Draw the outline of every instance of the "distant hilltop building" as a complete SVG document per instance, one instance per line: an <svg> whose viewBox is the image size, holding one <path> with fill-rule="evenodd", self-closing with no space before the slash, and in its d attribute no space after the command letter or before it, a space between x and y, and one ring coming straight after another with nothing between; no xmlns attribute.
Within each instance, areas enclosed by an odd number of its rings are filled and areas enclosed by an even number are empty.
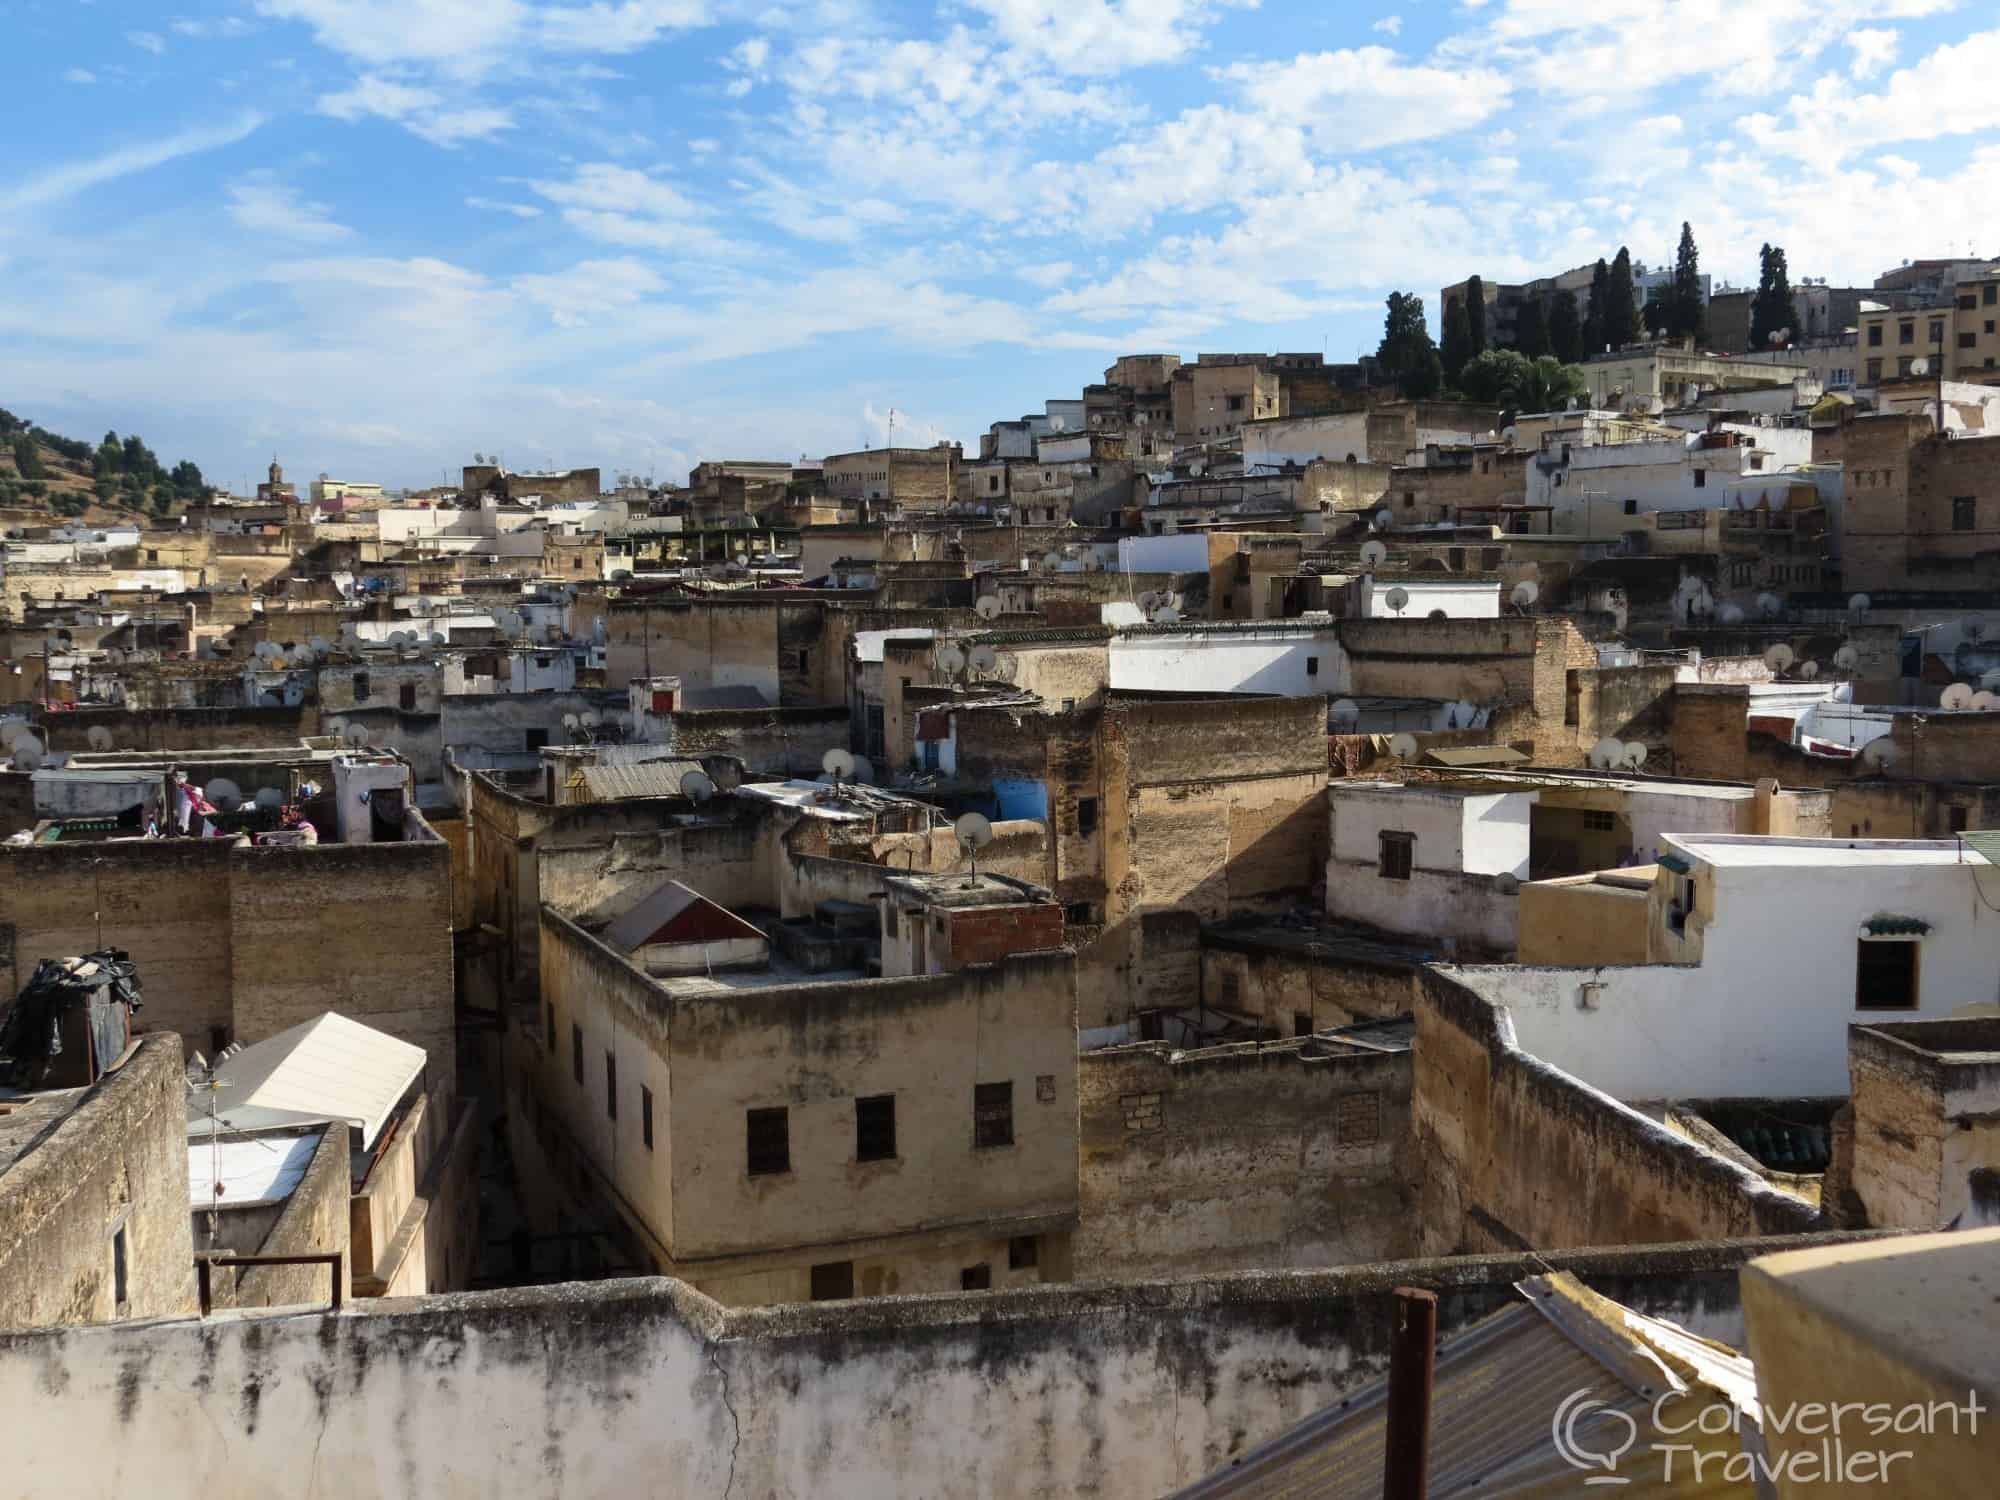
<svg viewBox="0 0 2000 1500"><path fill-rule="evenodd" d="M275 456L269 467L267 480L257 486L257 501L264 503L288 502L297 499L295 486L284 480L282 469Z"/></svg>
<svg viewBox="0 0 2000 1500"><path fill-rule="evenodd" d="M532 495L547 500L584 500L597 498L601 491L601 474L597 466L545 473L513 473L496 463L477 463L463 467L461 493L467 496L491 495L503 501L518 501Z"/></svg>

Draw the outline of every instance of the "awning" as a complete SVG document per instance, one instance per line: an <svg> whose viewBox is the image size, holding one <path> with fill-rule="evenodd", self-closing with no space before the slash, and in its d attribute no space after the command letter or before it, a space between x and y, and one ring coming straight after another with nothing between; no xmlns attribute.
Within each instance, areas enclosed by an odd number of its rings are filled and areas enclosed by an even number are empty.
<svg viewBox="0 0 2000 1500"><path fill-rule="evenodd" d="M1913 935L1925 935L1931 930L1931 924L1926 920L1919 918L1886 914L1880 914L1867 919L1862 926L1870 936Z"/></svg>
<svg viewBox="0 0 2000 1500"><path fill-rule="evenodd" d="M1529 755L1510 747L1497 745L1431 749L1425 757L1431 763L1448 767L1480 767L1520 765L1529 761Z"/></svg>
<svg viewBox="0 0 2000 1500"><path fill-rule="evenodd" d="M1957 835L1962 845L1972 851L1991 864L2000 865L2000 830L1962 832Z"/></svg>

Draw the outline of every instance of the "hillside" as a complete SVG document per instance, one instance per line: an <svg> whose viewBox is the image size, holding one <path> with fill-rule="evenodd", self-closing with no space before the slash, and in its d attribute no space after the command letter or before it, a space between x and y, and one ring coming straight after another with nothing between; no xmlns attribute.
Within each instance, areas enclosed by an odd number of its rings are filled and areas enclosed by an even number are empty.
<svg viewBox="0 0 2000 1500"><path fill-rule="evenodd" d="M0 407L0 507L14 512L46 512L50 520L76 519L92 525L134 519L153 525L206 496L207 486L197 465L184 460L167 469L139 436L110 433L97 445L55 433Z"/></svg>

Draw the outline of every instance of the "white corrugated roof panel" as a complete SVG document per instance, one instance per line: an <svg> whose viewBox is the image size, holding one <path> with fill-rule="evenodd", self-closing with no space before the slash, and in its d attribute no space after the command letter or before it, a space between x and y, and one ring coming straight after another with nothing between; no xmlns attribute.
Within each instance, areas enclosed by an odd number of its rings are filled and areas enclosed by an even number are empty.
<svg viewBox="0 0 2000 1500"><path fill-rule="evenodd" d="M340 1120L361 1130L363 1149L369 1149L407 1091L422 1073L427 1059L423 1049L331 1011L225 1058L216 1068L217 1087L212 1094L198 1090L190 1100L190 1134L205 1131L210 1110L236 1131L318 1120Z"/></svg>

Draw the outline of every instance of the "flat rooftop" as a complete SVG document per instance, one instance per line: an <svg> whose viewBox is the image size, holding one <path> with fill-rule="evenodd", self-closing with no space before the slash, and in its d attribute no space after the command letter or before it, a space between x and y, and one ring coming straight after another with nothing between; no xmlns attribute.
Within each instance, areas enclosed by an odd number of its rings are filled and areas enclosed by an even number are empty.
<svg viewBox="0 0 2000 1500"><path fill-rule="evenodd" d="M1680 836L1664 835L1665 841L1712 865L1738 867L1938 866L1979 863L1978 857L1953 840L1804 839L1746 835Z"/></svg>
<svg viewBox="0 0 2000 1500"><path fill-rule="evenodd" d="M1026 887L1022 883L986 874L963 873L889 878L887 885L918 897L928 905L952 908L1003 905L1049 904L1047 894Z"/></svg>

